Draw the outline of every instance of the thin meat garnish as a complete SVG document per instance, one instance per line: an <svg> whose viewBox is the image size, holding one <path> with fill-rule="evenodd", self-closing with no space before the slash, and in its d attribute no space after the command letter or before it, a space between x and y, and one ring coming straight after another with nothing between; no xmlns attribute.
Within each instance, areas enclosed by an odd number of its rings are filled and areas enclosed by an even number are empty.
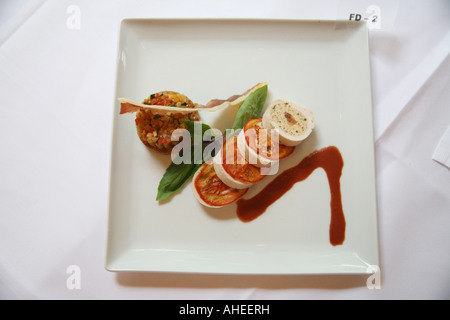
<svg viewBox="0 0 450 320"><path fill-rule="evenodd" d="M177 108L176 111L178 113L190 113L194 111L206 111L213 112L230 106L234 106L239 105L253 92L262 87L267 85L267 83L258 83L258 84L249 89L243 93L239 95L234 95L224 100L218 99L214 99L210 101L205 105L196 104L196 107L192 108ZM137 112L140 108L156 110L163 112L174 112L174 108L172 106L148 105L134 101L130 99L124 98L120 98L118 99L121 104L120 114L131 113Z"/></svg>

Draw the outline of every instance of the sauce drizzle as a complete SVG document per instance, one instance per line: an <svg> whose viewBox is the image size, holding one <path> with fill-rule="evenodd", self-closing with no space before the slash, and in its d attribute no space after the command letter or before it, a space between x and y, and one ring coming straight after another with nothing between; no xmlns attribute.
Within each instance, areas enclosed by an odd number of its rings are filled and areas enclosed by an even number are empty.
<svg viewBox="0 0 450 320"><path fill-rule="evenodd" d="M268 207L284 195L295 184L308 178L313 171L318 168L322 168L326 172L329 184L331 196L330 206L331 208L331 214L329 234L330 242L333 246L342 245L345 239L345 235L346 223L342 205L340 185L340 180L344 163L339 149L334 146L330 146L313 152L302 160L298 165L285 171L278 176L258 194L250 199L240 199L237 203L237 214L239 219L243 222L250 222L257 218L265 212Z"/></svg>

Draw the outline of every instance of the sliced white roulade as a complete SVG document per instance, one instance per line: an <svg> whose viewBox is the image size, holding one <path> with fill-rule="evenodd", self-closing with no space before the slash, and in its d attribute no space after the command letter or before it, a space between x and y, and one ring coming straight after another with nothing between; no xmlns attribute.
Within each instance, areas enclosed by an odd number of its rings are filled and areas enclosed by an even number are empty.
<svg viewBox="0 0 450 320"><path fill-rule="evenodd" d="M247 189L264 178L265 176L261 174L261 169L250 164L246 161L239 151L237 145L237 135L232 135L224 142L223 147L217 155L213 159L214 169L220 180L231 188L240 189Z"/></svg>
<svg viewBox="0 0 450 320"><path fill-rule="evenodd" d="M290 155L294 151L295 147L283 145L278 141L278 133L274 131L263 128L261 118L257 118L253 119L250 119L239 134L237 140L238 148L242 156L251 164L255 166L264 168L271 167L282 159Z"/></svg>
<svg viewBox="0 0 450 320"><path fill-rule="evenodd" d="M314 116L311 110L295 102L284 99L279 99L272 102L268 107L263 116L262 124L265 129L274 129L278 131L280 144L288 146L294 146L298 145L306 139L311 133L314 128Z"/></svg>

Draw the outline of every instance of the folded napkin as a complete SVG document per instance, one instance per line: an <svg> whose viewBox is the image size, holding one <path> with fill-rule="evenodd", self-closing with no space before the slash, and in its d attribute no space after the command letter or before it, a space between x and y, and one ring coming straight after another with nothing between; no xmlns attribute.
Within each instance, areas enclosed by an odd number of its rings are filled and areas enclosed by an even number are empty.
<svg viewBox="0 0 450 320"><path fill-rule="evenodd" d="M450 126L449 126L444 134L441 138L433 154L432 159L445 166L450 169Z"/></svg>

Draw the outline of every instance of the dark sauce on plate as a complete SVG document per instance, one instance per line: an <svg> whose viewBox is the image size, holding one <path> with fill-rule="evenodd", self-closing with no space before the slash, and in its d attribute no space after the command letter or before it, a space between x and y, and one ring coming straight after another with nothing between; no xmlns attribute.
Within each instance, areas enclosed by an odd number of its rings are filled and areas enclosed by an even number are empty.
<svg viewBox="0 0 450 320"><path fill-rule="evenodd" d="M330 203L331 211L330 227L329 231L330 243L334 246L343 245L345 238L346 223L342 205L340 183L340 179L342 172L344 162L339 149L333 146L331 146L316 151L307 156L296 166L285 171L279 175L258 194L250 199L240 199L237 203L237 214L239 219L244 222L250 222L257 218L266 211L266 209L284 195L295 184L308 178L312 172L318 168L322 168L326 173L330 187L331 199Z"/></svg>

